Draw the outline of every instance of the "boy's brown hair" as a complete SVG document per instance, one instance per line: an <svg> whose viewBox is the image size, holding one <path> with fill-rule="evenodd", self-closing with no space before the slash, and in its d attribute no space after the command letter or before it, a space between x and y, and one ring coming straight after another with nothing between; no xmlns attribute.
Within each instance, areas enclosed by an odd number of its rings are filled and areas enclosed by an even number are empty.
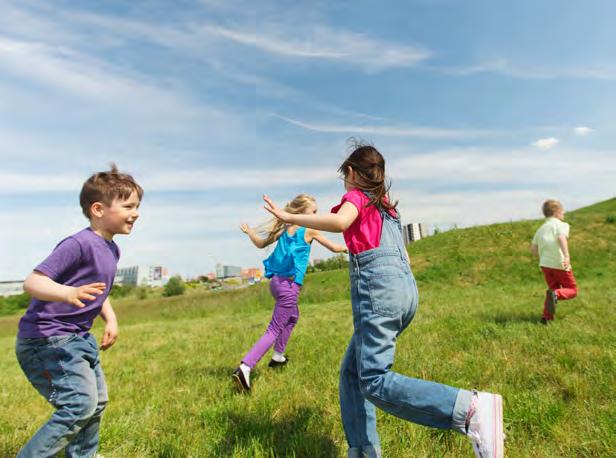
<svg viewBox="0 0 616 458"><path fill-rule="evenodd" d="M552 217L558 211L563 209L563 208L560 202L556 200L551 200L551 199L545 201L542 206L542 211L545 217Z"/></svg>
<svg viewBox="0 0 616 458"><path fill-rule="evenodd" d="M96 202L100 202L109 207L115 199L128 199L133 192L137 193L141 201L144 192L141 186L135 181L131 175L119 172L117 166L112 162L109 171L96 173L87 179L83 185L80 194L80 205L85 216L89 219L91 218L90 211L91 206Z"/></svg>

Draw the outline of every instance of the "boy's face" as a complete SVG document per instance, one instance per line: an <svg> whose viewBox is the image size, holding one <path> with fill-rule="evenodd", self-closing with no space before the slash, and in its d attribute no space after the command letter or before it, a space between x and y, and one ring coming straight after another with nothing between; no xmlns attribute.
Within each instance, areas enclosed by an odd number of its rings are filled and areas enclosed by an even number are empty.
<svg viewBox="0 0 616 458"><path fill-rule="evenodd" d="M134 191L126 200L118 199L114 199L110 206L102 204L102 210L100 213L99 221L102 228L110 234L130 234L134 224L139 216L138 210L140 205L140 201L137 193Z"/></svg>

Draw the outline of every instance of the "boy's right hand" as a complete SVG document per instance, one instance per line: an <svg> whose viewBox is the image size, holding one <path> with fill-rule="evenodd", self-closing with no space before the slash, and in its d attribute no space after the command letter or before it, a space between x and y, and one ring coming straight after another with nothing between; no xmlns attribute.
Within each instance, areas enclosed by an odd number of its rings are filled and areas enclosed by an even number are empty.
<svg viewBox="0 0 616 458"><path fill-rule="evenodd" d="M96 299L96 296L103 294L107 284L98 282L99 283L93 283L76 287L70 287L66 300L66 302L70 304L79 308L85 307L85 304L81 301L86 300L92 301Z"/></svg>
<svg viewBox="0 0 616 458"><path fill-rule="evenodd" d="M249 234L251 229L247 224L241 224L240 228L244 233Z"/></svg>

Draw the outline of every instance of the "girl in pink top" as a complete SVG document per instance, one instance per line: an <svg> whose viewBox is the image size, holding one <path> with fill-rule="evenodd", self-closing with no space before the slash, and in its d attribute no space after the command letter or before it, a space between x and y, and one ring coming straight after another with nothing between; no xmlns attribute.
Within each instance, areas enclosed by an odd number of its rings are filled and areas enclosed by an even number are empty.
<svg viewBox="0 0 616 458"><path fill-rule="evenodd" d="M349 265L354 332L342 362L339 387L342 422L349 447L348 457L381 458L380 440L376 428L376 406L388 413L412 422L436 428L451 429L471 437L476 456L484 458L502 458L504 454L502 406L502 397L496 394L466 390L403 375L391 370L394 360L396 339L412 321L418 305L418 292L402 237L400 221L395 206L387 197L389 186L385 179L385 160L373 146L359 145L338 169L344 175L346 194L329 215L293 214L280 209L265 195L266 209L283 222L320 230L343 233L350 255Z"/></svg>

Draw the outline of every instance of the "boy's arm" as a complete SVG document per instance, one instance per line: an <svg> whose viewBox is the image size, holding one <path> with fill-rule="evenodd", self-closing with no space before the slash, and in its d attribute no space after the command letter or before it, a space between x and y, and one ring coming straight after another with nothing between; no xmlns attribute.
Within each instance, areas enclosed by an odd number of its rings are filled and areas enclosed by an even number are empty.
<svg viewBox="0 0 616 458"><path fill-rule="evenodd" d="M264 195L264 199L266 203L265 209L274 215L275 217L284 222L309 228L331 232L343 232L351 226L357 217L359 213L355 205L347 201L340 208L338 213L318 214L292 214L278 208L268 196Z"/></svg>
<svg viewBox="0 0 616 458"><path fill-rule="evenodd" d="M312 240L316 240L318 242L323 246L331 251L335 253L342 253L348 251L346 246L341 244L337 244L333 242L328 239L318 231L313 229L308 229L311 231L310 236Z"/></svg>
<svg viewBox="0 0 616 458"><path fill-rule="evenodd" d="M266 240L260 238L254 228L249 227L247 224L242 224L240 227L241 230L248 235L250 239L257 248L264 248L273 242L266 243Z"/></svg>
<svg viewBox="0 0 616 458"><path fill-rule="evenodd" d="M562 263L563 267L565 270L569 270L571 268L570 261L570 256L568 247L568 243L567 236L565 235L559 235L558 238L558 243L560 248L563 253L564 257L564 259Z"/></svg>
<svg viewBox="0 0 616 458"><path fill-rule="evenodd" d="M94 300L97 295L103 294L105 287L105 283L93 283L76 287L59 284L41 272L33 271L26 279L23 286L25 292L35 298L43 301L60 302L65 302L80 308L86 307L82 300Z"/></svg>
<svg viewBox="0 0 616 458"><path fill-rule="evenodd" d="M106 323L105 325L101 347L102 350L105 350L109 348L114 344L117 339L119 332L117 318L113 309L110 302L109 297L104 301L100 315Z"/></svg>
<svg viewBox="0 0 616 458"><path fill-rule="evenodd" d="M531 254L535 257L539 257L539 254L538 245L534 243L531 243L530 248L530 250Z"/></svg>

